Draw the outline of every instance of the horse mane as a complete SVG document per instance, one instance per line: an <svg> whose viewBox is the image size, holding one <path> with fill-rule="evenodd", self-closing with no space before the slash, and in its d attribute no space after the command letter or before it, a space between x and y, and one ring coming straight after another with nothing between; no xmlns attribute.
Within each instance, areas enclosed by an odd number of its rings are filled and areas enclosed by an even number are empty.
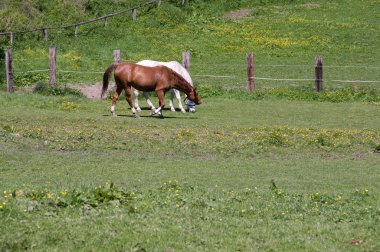
<svg viewBox="0 0 380 252"><path fill-rule="evenodd" d="M175 83L179 83L184 85L185 90L180 90L183 91L186 93L191 92L193 88L191 84L183 77L179 74L173 70L169 68L168 68L170 71L170 77L174 79ZM176 89L178 89L177 87Z"/></svg>
<svg viewBox="0 0 380 252"><path fill-rule="evenodd" d="M193 82L189 74L189 73L179 62L175 61L171 61L169 62L162 62L162 64L168 67L173 70L179 74L192 86L194 86Z"/></svg>

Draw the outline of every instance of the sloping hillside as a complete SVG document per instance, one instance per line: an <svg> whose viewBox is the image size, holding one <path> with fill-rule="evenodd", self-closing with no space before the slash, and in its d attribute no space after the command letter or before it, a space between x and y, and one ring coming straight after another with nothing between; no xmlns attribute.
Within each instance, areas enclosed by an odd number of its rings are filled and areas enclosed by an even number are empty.
<svg viewBox="0 0 380 252"><path fill-rule="evenodd" d="M182 51L191 51L191 70L197 83L210 84L231 83L231 78L226 80L198 76L242 76L237 80L232 80L236 84L245 82L245 57L248 52L254 52L256 64L267 67L256 67L257 76L279 79L308 79L313 76L312 70L315 56L322 55L326 65L339 67L338 71L330 67L326 75L331 79L366 80L374 80L379 79L376 69L380 64L380 58L375 56L380 54L380 29L378 25L378 5L376 0L366 1L365 5L355 0L346 0L335 2L324 0L312 1L250 1L246 0L234 1L214 0L210 1L190 0L183 5L181 0L163 1L159 8L154 4L137 10L137 20L133 22L131 12L108 19L106 27L104 20L79 27L75 38L73 27L60 30L49 30L48 42L44 41L43 33L39 31L15 36L13 46L16 85L26 85L31 82L46 81L46 77L39 72L31 74L30 70L47 69L48 46L56 46L58 50L58 59L60 70L101 72L113 59L112 54L114 49L121 49L123 60L136 61L143 59L170 60L181 61ZM3 1L0 13L0 30L4 31L32 29L40 27L76 23L125 9L146 1L102 1L98 0L80 1L12 1ZM99 77L93 74L60 73L59 83L87 82L92 83L99 81ZM10 46L9 36L0 36L2 50ZM305 66L304 69L295 69L273 68L279 65ZM216 67L227 63L230 67Z"/></svg>

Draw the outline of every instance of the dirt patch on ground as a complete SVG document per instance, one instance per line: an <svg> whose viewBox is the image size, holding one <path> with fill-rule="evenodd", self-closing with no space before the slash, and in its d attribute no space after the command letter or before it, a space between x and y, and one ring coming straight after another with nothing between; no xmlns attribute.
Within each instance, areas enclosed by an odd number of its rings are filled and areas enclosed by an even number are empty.
<svg viewBox="0 0 380 252"><path fill-rule="evenodd" d="M70 88L75 89L81 91L87 98L94 99L100 99L100 97L102 86L101 84L91 85L84 85L72 84L67 86Z"/></svg>
<svg viewBox="0 0 380 252"><path fill-rule="evenodd" d="M242 9L233 11L230 12L225 14L224 17L228 19L239 19L251 17L251 15L253 12L253 10L251 9Z"/></svg>
<svg viewBox="0 0 380 252"><path fill-rule="evenodd" d="M85 96L88 98L93 99L101 99L100 97L102 88L102 84L100 83L98 83L93 85L83 84L66 84L66 87L73 89L78 90ZM108 87L108 92L112 91L115 87L115 85L111 82Z"/></svg>
<svg viewBox="0 0 380 252"><path fill-rule="evenodd" d="M98 84L91 85L85 84L65 84L59 87L61 88L65 88L65 87L76 90L80 91L85 97L92 99L100 99L101 92L102 88L102 84L98 82ZM32 93L36 87L35 85L30 85L32 86L21 87L17 89L23 92ZM113 90L115 85L111 82L108 88L108 92L112 91Z"/></svg>

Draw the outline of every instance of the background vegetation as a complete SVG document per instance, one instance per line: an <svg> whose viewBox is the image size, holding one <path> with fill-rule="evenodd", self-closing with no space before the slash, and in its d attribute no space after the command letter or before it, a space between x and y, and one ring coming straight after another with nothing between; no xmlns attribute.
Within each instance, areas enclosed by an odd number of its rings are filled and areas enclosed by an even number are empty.
<svg viewBox="0 0 380 252"><path fill-rule="evenodd" d="M347 0L343 2L320 1L313 3L306 1L188 1L183 7L180 1L164 1L160 9L154 4L138 10L137 22L132 22L131 13L109 19L106 28L103 21L79 27L79 36L74 38L74 28L63 30L49 30L49 41L44 42L42 32L29 33L16 36L14 46L14 62L16 85L22 86L41 81L47 82L46 72L26 72L35 70L48 69L48 46L58 46L58 83L84 83L93 84L99 82L99 74L86 72L102 72L113 60L113 49L121 49L123 60L136 61L149 58L162 61L175 60L181 61L182 51L191 51L191 71L194 81L201 86L223 87L225 89L244 89L246 72L245 59L247 52L255 53L255 77L266 77L278 79L314 79L314 59L316 55L323 55L325 67L324 71L325 87L330 88L355 86L369 88L377 88L379 83L346 83L334 82L330 80L379 80L379 59L380 49L377 42L380 34L377 23L378 15L376 1L369 1L363 4L359 1ZM56 1L10 1L1 8L11 13L22 12L22 6L29 3L36 10L34 16L26 23L7 14L1 15L4 24L11 23L2 30L7 31L31 29L45 26L71 24L128 8L144 1ZM290 86L303 87L313 87L313 81L288 81L256 80L258 88ZM227 18L229 11L244 8L250 10L244 18ZM2 48L9 47L9 36L0 36ZM208 77L211 76L230 76L227 78ZM15 24L11 26L12 22L4 22L10 18ZM65 71L77 71L81 73L63 72ZM60 10L61 14L55 13L55 9ZM4 77L0 80L4 87Z"/></svg>
<svg viewBox="0 0 380 252"><path fill-rule="evenodd" d="M379 233L380 215L380 149L379 92L378 83L338 83L330 80L379 80L379 51L378 1L283 1L206 1L194 0L181 5L182 1L163 1L161 8L149 7L138 10L138 20L132 23L130 14L109 19L107 28L103 22L79 27L79 37L74 37L74 29L49 31L49 40L45 42L40 32L17 36L11 47L8 37L0 37L2 49L12 47L14 56L16 93L10 94L0 91L0 227L0 250L44 250L216 251L249 251L253 250L310 251L344 250L353 251L378 251L380 247ZM181 60L182 51L191 50L191 74L203 97L203 102L194 114L164 112L165 119L149 116L149 110L144 108L140 119L133 119L122 98L117 105L118 117L111 117L109 112L110 100L90 100L69 86L99 84L104 70L113 60L113 49L121 49L124 60L136 61L149 58L159 60ZM47 25L70 24L124 9L144 1L2 1L0 5L0 31L26 30ZM248 94L245 89L245 56L250 50L255 53L256 76L278 78L314 78L314 56L323 54L325 66L325 92L313 92L313 82L257 80L257 90ZM58 87L47 87L48 78L46 72L26 72L48 68L48 46L58 46ZM231 10L251 9L249 15L236 19L227 18ZM207 77L203 75L230 76L226 78ZM4 79L1 75L1 89L5 90Z"/></svg>

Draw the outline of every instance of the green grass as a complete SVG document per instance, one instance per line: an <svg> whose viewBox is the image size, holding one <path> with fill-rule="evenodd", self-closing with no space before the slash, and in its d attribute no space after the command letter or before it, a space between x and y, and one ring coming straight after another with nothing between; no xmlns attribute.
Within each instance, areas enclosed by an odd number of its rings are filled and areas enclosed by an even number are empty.
<svg viewBox="0 0 380 252"><path fill-rule="evenodd" d="M374 251L380 250L379 230L380 214L380 131L378 83L340 83L332 80L379 80L379 34L377 1L313 1L216 1L191 1L183 7L176 7L175 1L163 4L161 9L147 9L138 12L138 20L134 23L122 17L109 19L107 28L101 23L80 27L79 36L75 38L71 30L49 32L49 42L44 42L40 34L17 36L13 47L16 93L0 93L0 251L28 250L131 251ZM101 82L103 70L113 62L113 49L121 49L123 60L136 61L149 58L159 60L181 60L182 51L189 50L191 54L191 75L204 100L195 114L164 111L164 119L149 116L149 109L143 110L140 119L133 118L123 98L117 104L118 117L110 117L110 100L89 100L65 86L72 83L94 84ZM37 27L47 21L56 23L89 18L125 8L124 3L93 1L85 8L78 2L63 9L53 1L44 4L57 6L41 16L33 0L24 5L35 11L33 21L14 24L21 29L24 24ZM313 82L256 80L257 91L251 93L245 92L246 78L245 60L247 51L255 54L255 77L314 79L314 56L324 56L324 93L313 92ZM48 46L58 46L58 87L49 89L47 72L24 72L30 70L48 69ZM226 11L236 8L252 8L252 15L246 19L228 20L222 17ZM36 93L25 93L22 87L37 84ZM60 70L101 72L97 73L65 73ZM4 91L4 73L0 72L1 86ZM1 48L10 46L2 36ZM231 76L219 78L204 75Z"/></svg>
<svg viewBox="0 0 380 252"><path fill-rule="evenodd" d="M379 105L368 103L355 103L299 102L283 100L252 101L218 98L206 98L195 114L188 114L165 112L166 118L148 117L149 111L143 110L141 119L130 118L125 101L119 101L117 108L120 116L114 118L109 115L110 100L93 101L73 96L48 96L20 93L12 94L0 93L1 99L0 125L2 173L0 180L1 225L4 231L0 237L3 250L19 250L23 249L46 250L56 249L95 250L224 250L318 250L322 248L326 250L342 249L375 250L380 247L378 238L379 212L379 154L375 152L380 140L379 124L376 115Z"/></svg>
<svg viewBox="0 0 380 252"><path fill-rule="evenodd" d="M171 180L165 182L155 190L147 191L123 190L110 184L88 190L62 191L55 194L45 190L31 192L26 190L15 192L25 196L16 196L27 200L17 202L27 208L26 212L7 212L9 221L15 217L20 219L13 228L25 230L34 241L34 248L56 246L57 242L65 242L65 249L86 250L96 248L100 250L139 250L219 250L225 251L236 250L268 250L281 248L285 250L353 249L357 247L376 251L376 231L372 223L377 211L369 206L373 198L368 190L358 190L348 194L289 194L274 186L263 193L254 188L249 188L236 192L218 188L206 190ZM21 249L30 248L29 241L17 233L3 246L10 249ZM59 225L59 230L53 229L52 224ZM37 223L30 217L41 218ZM61 215L69 217L60 219ZM316 223L324 223L322 227Z"/></svg>
<svg viewBox="0 0 380 252"><path fill-rule="evenodd" d="M380 31L376 21L378 15L376 1L370 1L365 4L354 0L346 0L342 2L320 1L311 5L309 1L258 3L241 3L241 7L251 8L253 12L249 18L234 20L223 19L223 6L214 1L200 8L198 3L191 3L179 9L171 5L164 4L161 9L153 9L139 12L139 19L134 23L122 17L110 19L107 28L102 22L87 26L80 27L80 36L74 39L72 31L58 32L51 31L48 42L44 42L36 35L17 39L13 47L16 86L30 85L38 81L48 82L48 72L24 73L29 70L48 69L48 47L52 45L57 46L58 76L58 83L99 83L99 74L82 72L102 72L113 60L113 49L121 49L123 61L136 61L147 59L153 59L162 61L181 60L182 51L191 51L191 71L192 77L197 85L211 85L226 88L244 88L246 84L246 53L251 52L255 53L255 76L259 78L292 79L314 79L314 57L321 54L324 59L324 83L326 88L340 88L353 86L377 88L379 83L340 83L332 80L358 80L379 81L379 72L380 62L377 56L380 52L378 43ZM256 80L257 88L292 86L304 86L313 87L313 81L290 81ZM179 11L183 17L173 24L173 15ZM228 78L208 77L204 75L223 76L232 76ZM78 71L80 73L65 73L58 70ZM2 81L4 87L4 77Z"/></svg>

